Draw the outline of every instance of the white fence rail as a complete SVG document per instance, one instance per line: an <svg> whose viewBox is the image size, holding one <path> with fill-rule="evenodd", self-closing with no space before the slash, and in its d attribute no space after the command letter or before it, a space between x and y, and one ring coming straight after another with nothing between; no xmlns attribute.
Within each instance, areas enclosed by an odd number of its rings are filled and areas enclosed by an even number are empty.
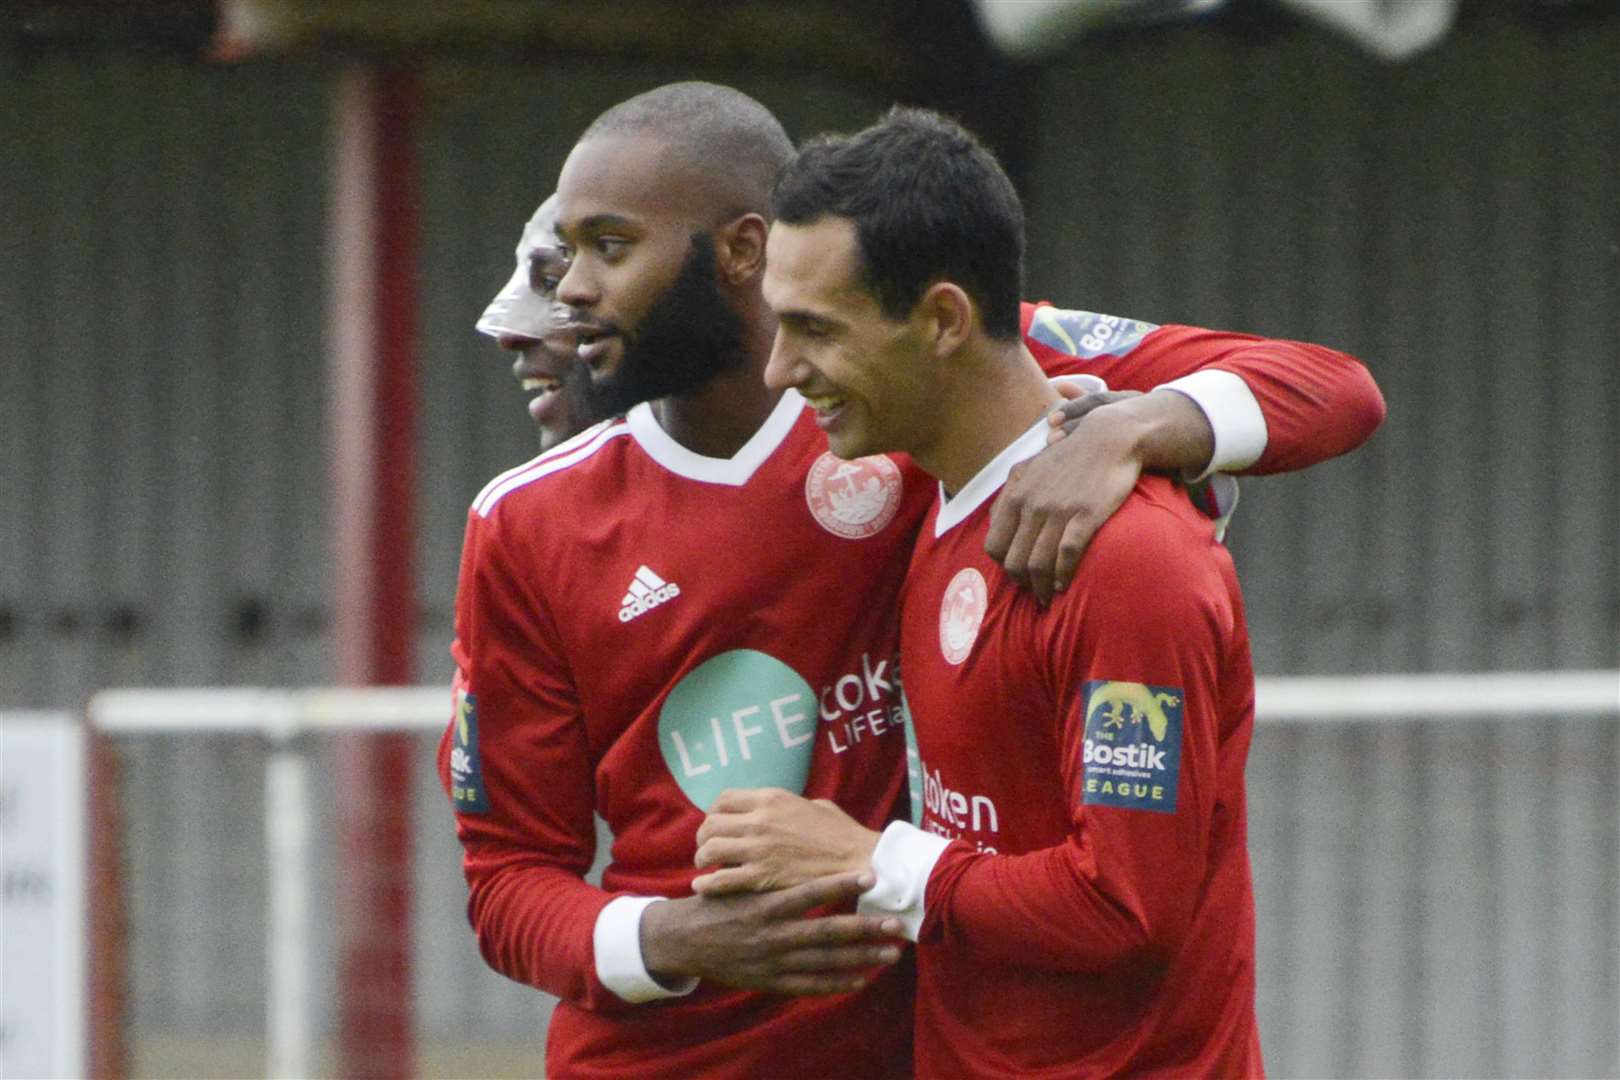
<svg viewBox="0 0 1620 1080"><path fill-rule="evenodd" d="M311 1013L314 1007L309 974L312 846L309 735L364 731L438 731L449 721L452 700L447 687L400 688L210 689L116 689L96 694L87 708L92 727L109 736L232 734L266 739L263 821L266 865L266 1051L268 1076L293 1077L313 1075ZM1257 717L1261 731L1323 731L1325 725L1383 724L1441 720L1451 722L1518 720L1532 717L1548 722L1580 716L1620 717L1620 671L1551 672L1267 678L1257 683ZM1266 859L1257 851L1257 873Z"/></svg>

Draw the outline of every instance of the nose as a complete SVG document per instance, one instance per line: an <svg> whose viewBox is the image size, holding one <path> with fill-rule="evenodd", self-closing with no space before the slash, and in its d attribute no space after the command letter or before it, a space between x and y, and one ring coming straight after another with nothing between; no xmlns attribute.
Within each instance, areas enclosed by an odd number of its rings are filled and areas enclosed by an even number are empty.
<svg viewBox="0 0 1620 1080"><path fill-rule="evenodd" d="M600 290L584 264L588 261L577 256L571 259L566 270L556 286L555 302L569 308L590 310L600 301Z"/></svg>
<svg viewBox="0 0 1620 1080"><path fill-rule="evenodd" d="M780 326L775 335L769 359L764 374L766 385L771 389L779 391L802 385L808 373L808 365L800 358Z"/></svg>

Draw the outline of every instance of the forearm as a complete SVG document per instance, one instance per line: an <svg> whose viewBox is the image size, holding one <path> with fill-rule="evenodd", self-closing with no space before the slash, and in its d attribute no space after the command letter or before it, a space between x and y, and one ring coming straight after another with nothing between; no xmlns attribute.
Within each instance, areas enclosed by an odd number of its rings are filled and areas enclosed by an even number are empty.
<svg viewBox="0 0 1620 1080"><path fill-rule="evenodd" d="M482 955L491 968L510 978L585 1007L600 1008L625 1004L625 1000L604 983L598 975L593 937L599 917L612 899L610 895L563 868L507 861L499 866L469 864L469 917Z"/></svg>
<svg viewBox="0 0 1620 1080"><path fill-rule="evenodd" d="M1019 855L978 857L958 849L946 853L931 875L928 892L935 909L923 923L919 940L950 942L989 962L1061 972L1102 972L1175 952L1189 919L1178 899L1186 893L1181 885L1150 897L1139 885L1083 856L1072 843Z"/></svg>
<svg viewBox="0 0 1620 1080"><path fill-rule="evenodd" d="M1383 421L1386 407L1381 392L1367 368L1353 356L1323 346L1291 341L1270 341L1237 351L1221 361L1221 368L1240 376L1264 414L1265 436L1262 451L1251 464L1234 471L1262 474L1282 473L1306 468L1350 451L1367 440Z"/></svg>
<svg viewBox="0 0 1620 1080"><path fill-rule="evenodd" d="M1169 382L1153 392L1098 408L1095 419L1110 418L1128 430L1141 468L1200 478L1214 471L1264 473L1292 471L1328 460L1361 444L1383 422L1384 399L1365 367L1348 355L1303 343L1271 342L1262 347L1237 353L1225 362L1230 368L1210 368Z"/></svg>
<svg viewBox="0 0 1620 1080"><path fill-rule="evenodd" d="M650 905L642 912L639 925L639 948L643 965L649 976L660 984L672 989L681 985L684 980L695 977L702 967L701 957L694 952L694 937L689 930L681 907L690 905L691 900L656 903Z"/></svg>
<svg viewBox="0 0 1620 1080"><path fill-rule="evenodd" d="M1177 474L1198 475L1206 470L1216 449L1214 428L1200 405L1185 393L1168 389L1122 400L1097 411L1092 419L1121 424L1129 433L1130 443L1143 469Z"/></svg>
<svg viewBox="0 0 1620 1080"><path fill-rule="evenodd" d="M1144 447L1143 467L1176 469L1198 477L1206 470L1233 473L1275 473L1301 469L1337 456L1365 441L1383 420L1385 405L1368 369L1353 356L1321 345L1169 325L1153 332L1136 348L1119 356L1106 355L1088 359L1083 372L1102 378L1114 391L1160 391L1148 396L1163 399L1171 389L1193 398L1212 429L1213 443L1195 449L1195 424L1161 444L1162 432L1151 437L1156 445ZM1050 358L1042 361L1053 375L1075 374Z"/></svg>
<svg viewBox="0 0 1620 1080"><path fill-rule="evenodd" d="M1142 894L1131 880L1122 880L1083 855L1072 843L1019 855L985 855L904 824L890 825L873 860L878 883L861 899L861 912L899 917L910 939L969 951L985 961L1022 967L1071 972L1104 971L1149 954L1171 951L1186 922L1182 889L1168 889L1151 898Z"/></svg>

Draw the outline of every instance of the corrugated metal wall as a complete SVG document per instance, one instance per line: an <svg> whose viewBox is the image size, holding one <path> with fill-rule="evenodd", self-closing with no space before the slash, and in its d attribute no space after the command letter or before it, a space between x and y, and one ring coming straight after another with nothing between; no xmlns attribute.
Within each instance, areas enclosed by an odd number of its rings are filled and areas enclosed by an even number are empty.
<svg viewBox="0 0 1620 1080"><path fill-rule="evenodd" d="M1249 482L1230 538L1245 583L1258 670L1265 673L1614 667L1620 639L1620 32L1543 34L1508 22L1474 24L1432 55L1400 67L1380 68L1312 34L1249 45L1216 34L1134 35L1088 44L1045 78L1030 212L1033 291L1069 306L1326 341L1365 357L1391 406L1387 426L1362 452L1304 475ZM1279 1075L1612 1075L1620 1070L1620 808L1614 723L1503 724L1260 732L1249 766L1261 962L1260 1005L1268 1062Z"/></svg>
<svg viewBox="0 0 1620 1080"><path fill-rule="evenodd" d="M1620 434L1620 35L1613 20L1551 35L1509 21L1472 23L1433 54L1397 68L1373 65L1327 38L1301 34L1251 47L1210 32L1128 36L1088 45L1044 80L1032 211L1031 274L1035 291L1066 303L1145 318L1244 329L1334 343L1366 357L1390 401L1390 421L1366 451L1308 474L1248 484L1235 536L1262 671L1463 670L1491 667L1613 666L1620 637Z"/></svg>
<svg viewBox="0 0 1620 1080"><path fill-rule="evenodd" d="M1032 292L1070 306L1324 340L1366 356L1390 401L1390 419L1371 447L1307 475L1249 482L1234 536L1262 673L1615 665L1620 597L1620 26L1591 21L1586 35L1476 19L1433 55L1390 69L1305 31L1255 45L1197 27L1089 40L1042 75L1030 201ZM74 705L94 685L326 681L322 295L327 69L277 63L222 69L102 54L27 60L0 54L0 707ZM1615 725L1587 723L1261 732L1251 768L1266 1051L1275 1074L1611 1073L1620 1070ZM519 225L547 189L573 134L606 104L689 70L622 72L553 62L531 69L439 65L432 70L423 146L421 678L441 679L463 509L486 477L529 453L530 433L504 359L469 329L484 300L505 278ZM165 739L130 747L137 1013L144 1033L257 1030L262 1004L257 748ZM453 842L425 759L418 792L423 1020L433 1037L534 1039L537 998L481 970L464 929ZM709 72L760 95L797 133L864 122L880 103L827 81L789 86L755 73Z"/></svg>
<svg viewBox="0 0 1620 1080"><path fill-rule="evenodd" d="M321 302L323 82L318 71L296 67L208 71L111 55L23 62L0 52L0 192L0 306L7 327L0 353L0 433L4 489L0 533L0 702L73 705L93 686L119 682L279 681L324 677L325 528L320 319Z"/></svg>
<svg viewBox="0 0 1620 1080"><path fill-rule="evenodd" d="M318 70L297 67L209 71L113 53L23 60L0 52L0 310L6 327L0 357L0 703L76 707L96 685L325 681L326 560L320 327L324 86ZM130 747L135 1000L141 1020L156 1025L255 1022L262 1010L260 934L238 932L262 922L262 880L243 846L257 842L258 825L225 812L257 805L259 759L250 747L177 740Z"/></svg>

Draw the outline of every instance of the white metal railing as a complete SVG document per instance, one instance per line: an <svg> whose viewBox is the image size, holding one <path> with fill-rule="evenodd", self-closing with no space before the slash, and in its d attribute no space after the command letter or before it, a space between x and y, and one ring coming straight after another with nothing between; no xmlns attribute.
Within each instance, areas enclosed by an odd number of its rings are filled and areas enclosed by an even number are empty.
<svg viewBox="0 0 1620 1080"><path fill-rule="evenodd" d="M270 746L265 768L265 830L267 870L267 1076L298 1077L311 1075L308 973L304 969L310 928L309 765L306 735L350 732L433 731L448 724L453 703L447 686L424 687L263 689L246 688L114 689L95 694L88 707L91 726L107 736L150 734L234 734L262 736ZM1620 717L1620 670L1260 678L1255 689L1257 722L1278 725L1605 715Z"/></svg>

